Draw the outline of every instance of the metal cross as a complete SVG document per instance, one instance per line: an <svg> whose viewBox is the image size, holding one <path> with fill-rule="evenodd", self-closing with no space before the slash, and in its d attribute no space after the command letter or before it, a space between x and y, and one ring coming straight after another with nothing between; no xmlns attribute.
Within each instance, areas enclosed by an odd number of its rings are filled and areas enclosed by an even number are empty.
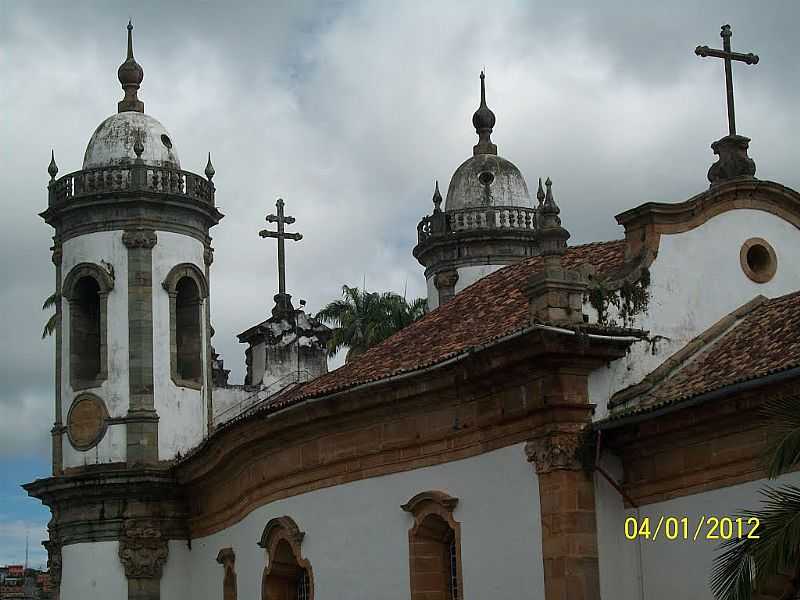
<svg viewBox="0 0 800 600"><path fill-rule="evenodd" d="M284 203L283 199L279 198L276 204L278 216L271 214L266 217L266 222L271 223L277 223L277 231L271 231L266 229L259 232L259 236L263 238L277 238L278 242L278 263L279 285L279 294L285 295L285 253L284 240L287 239L298 241L302 239L301 233L285 233L284 224L291 224L295 222L295 218L291 216L284 216Z"/></svg>
<svg viewBox="0 0 800 600"><path fill-rule="evenodd" d="M734 104L732 73L732 60L740 61L749 65L759 63L759 57L752 53L744 54L731 51L731 46L730 39L732 34L730 25L723 25L720 34L723 40L723 50L713 49L706 46L697 46L695 50L695 54L701 57L715 57L724 59L726 81L727 99L727 106L729 129L729 135L736 135L735 123Z"/></svg>

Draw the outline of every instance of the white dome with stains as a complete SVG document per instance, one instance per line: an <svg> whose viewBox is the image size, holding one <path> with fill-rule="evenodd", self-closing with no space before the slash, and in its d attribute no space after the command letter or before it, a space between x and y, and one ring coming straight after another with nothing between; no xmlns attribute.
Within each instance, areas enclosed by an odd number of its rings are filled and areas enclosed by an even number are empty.
<svg viewBox="0 0 800 600"><path fill-rule="evenodd" d="M495 154L476 154L468 159L457 168L450 182L445 203L445 210L449 211L484 206L508 206L534 208L526 183L520 171L513 163Z"/></svg>
<svg viewBox="0 0 800 600"><path fill-rule="evenodd" d="M156 119L143 113L134 111L125 111L110 116L97 127L87 146L84 158L83 169L102 167L127 165L132 163L136 158L134 147L138 136L143 145L142 160L149 166L180 169L180 162L171 137L162 124Z"/></svg>

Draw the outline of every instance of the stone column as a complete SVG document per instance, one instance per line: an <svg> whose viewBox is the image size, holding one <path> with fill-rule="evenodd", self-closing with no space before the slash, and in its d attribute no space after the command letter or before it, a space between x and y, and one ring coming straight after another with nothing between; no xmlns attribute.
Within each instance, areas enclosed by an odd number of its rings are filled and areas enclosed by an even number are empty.
<svg viewBox="0 0 800 600"><path fill-rule="evenodd" d="M455 289L454 289L459 277L457 270L453 269L452 270L444 271L437 273L434 277L434 284L438 291L439 300L438 305L440 306L447 302L454 297L455 293Z"/></svg>
<svg viewBox="0 0 800 600"><path fill-rule="evenodd" d="M160 583L163 567L168 557L168 543L162 534L160 525L156 520L140 519L132 519L125 522L122 534L119 543L119 556L128 580L128 600L160 600Z"/></svg>
<svg viewBox="0 0 800 600"><path fill-rule="evenodd" d="M541 427L526 445L527 458L534 464L538 476L542 531L542 546L546 600L600 600L598 549L593 477L585 469L581 457L591 412L587 399L586 373L560 371L552 376L549 394L545 394L545 403L551 406L552 413L551 422Z"/></svg>
<svg viewBox="0 0 800 600"><path fill-rule="evenodd" d="M151 229L125 230L122 239L128 250L128 315L129 337L129 409L127 417L127 465L158 462L158 417L154 407L153 350L152 249L157 241L156 232Z"/></svg>

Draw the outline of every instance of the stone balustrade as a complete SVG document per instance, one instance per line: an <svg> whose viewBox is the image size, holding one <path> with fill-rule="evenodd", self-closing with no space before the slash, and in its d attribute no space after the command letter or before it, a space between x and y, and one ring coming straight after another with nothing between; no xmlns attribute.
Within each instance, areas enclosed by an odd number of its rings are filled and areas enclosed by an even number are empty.
<svg viewBox="0 0 800 600"><path fill-rule="evenodd" d="M213 206L215 189L212 183L202 176L187 171L143 165L124 165L82 170L67 174L49 183L49 205L56 204L75 199L104 194L139 191L161 193L191 198Z"/></svg>
<svg viewBox="0 0 800 600"><path fill-rule="evenodd" d="M445 235L457 232L476 230L513 230L532 231L536 229L536 209L521 207L505 206L474 207L444 212L434 213L423 218L418 225L418 241L421 242L438 235Z"/></svg>

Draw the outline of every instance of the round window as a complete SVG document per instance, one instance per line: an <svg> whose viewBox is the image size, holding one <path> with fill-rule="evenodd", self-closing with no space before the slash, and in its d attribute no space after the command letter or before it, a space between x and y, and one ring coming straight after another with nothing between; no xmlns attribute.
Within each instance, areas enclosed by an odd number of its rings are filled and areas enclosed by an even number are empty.
<svg viewBox="0 0 800 600"><path fill-rule="evenodd" d="M741 266L746 275L752 280L758 283L766 283L772 279L777 269L777 259L775 251L770 244L761 238L749 238L742 246L740 253L740 260Z"/></svg>
<svg viewBox="0 0 800 600"><path fill-rule="evenodd" d="M164 146L168 149L172 149L172 144L171 139L165 134L161 134L160 138Z"/></svg>
<svg viewBox="0 0 800 600"><path fill-rule="evenodd" d="M491 185L495 179L494 174L488 171L484 171L479 174L478 178L481 184L485 186L487 185Z"/></svg>

